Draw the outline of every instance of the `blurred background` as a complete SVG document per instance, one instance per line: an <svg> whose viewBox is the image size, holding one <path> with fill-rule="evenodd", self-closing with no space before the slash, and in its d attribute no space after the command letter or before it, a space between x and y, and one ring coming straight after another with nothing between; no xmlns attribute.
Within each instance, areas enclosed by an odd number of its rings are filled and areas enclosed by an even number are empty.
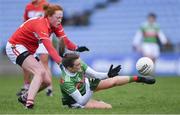
<svg viewBox="0 0 180 115"><path fill-rule="evenodd" d="M60 4L64 9L64 14L63 25L66 33L68 37L78 45L84 45L88 47L91 51L81 53L82 59L86 62L93 68L99 71L107 71L111 63L116 65L121 64L122 68L121 74L133 74L137 73L135 67L136 60L142 56L133 49L132 43L137 30L139 29L142 22L146 21L147 16L151 11L157 15L157 22L162 30L166 36L168 40L168 45L161 47L161 53L159 57L156 62L156 67L155 71L157 75L164 76L180 76L180 9L180 0L48 0L48 2L53 3ZM22 24L23 20L23 15L26 4L30 2L30 0L0 0L0 67L0 74L19 74L20 72L19 68L10 62L5 55L5 50L4 50L6 43L9 38L18 27ZM52 67L52 71L55 76L59 76L60 72L56 64L51 63Z"/></svg>

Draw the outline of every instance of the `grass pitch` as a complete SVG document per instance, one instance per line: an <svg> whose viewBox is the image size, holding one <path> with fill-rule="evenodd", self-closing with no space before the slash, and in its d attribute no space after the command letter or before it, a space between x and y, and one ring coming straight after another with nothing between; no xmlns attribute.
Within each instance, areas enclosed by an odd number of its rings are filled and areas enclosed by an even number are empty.
<svg viewBox="0 0 180 115"><path fill-rule="evenodd" d="M108 103L112 104L113 108L111 109L103 109L105 110L97 109L69 109L62 106L60 89L58 83L59 79L54 77L53 79L54 97L47 97L44 91L38 94L35 102L35 106L33 110L26 110L21 104L17 102L17 98L16 93L22 85L22 76L20 75L9 76L5 75L0 75L0 114L57 114L133 114L172 114L180 114L180 77L158 77L155 85L147 85L143 84L131 83L126 85L113 88L95 93L93 97L95 99L102 100Z"/></svg>

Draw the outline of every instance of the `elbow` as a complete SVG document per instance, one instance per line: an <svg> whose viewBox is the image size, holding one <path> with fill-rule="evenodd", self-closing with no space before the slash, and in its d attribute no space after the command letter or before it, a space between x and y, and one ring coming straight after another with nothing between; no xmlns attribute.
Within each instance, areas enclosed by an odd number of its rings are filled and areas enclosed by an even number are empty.
<svg viewBox="0 0 180 115"><path fill-rule="evenodd" d="M83 106L86 105L87 101L81 99L81 100L76 101L77 103Z"/></svg>

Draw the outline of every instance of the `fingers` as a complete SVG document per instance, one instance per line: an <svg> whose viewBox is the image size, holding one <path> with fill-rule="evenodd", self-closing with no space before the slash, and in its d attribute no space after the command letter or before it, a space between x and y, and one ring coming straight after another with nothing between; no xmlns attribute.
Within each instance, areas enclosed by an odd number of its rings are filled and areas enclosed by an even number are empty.
<svg viewBox="0 0 180 115"><path fill-rule="evenodd" d="M111 64L109 71L118 71L119 72L121 68L121 65L116 66L118 67L113 68L113 64Z"/></svg>
<svg viewBox="0 0 180 115"><path fill-rule="evenodd" d="M86 46L82 46L84 49L84 51L89 51L89 50Z"/></svg>
<svg viewBox="0 0 180 115"><path fill-rule="evenodd" d="M109 71L111 71L113 67L113 64L111 64Z"/></svg>
<svg viewBox="0 0 180 115"><path fill-rule="evenodd" d="M75 50L79 52L89 51L89 49L85 46L80 46Z"/></svg>
<svg viewBox="0 0 180 115"><path fill-rule="evenodd" d="M121 65L116 66L118 67L113 68L113 64L110 65L112 66L110 66L108 74L109 78L116 76L117 76L121 68Z"/></svg>
<svg viewBox="0 0 180 115"><path fill-rule="evenodd" d="M120 71L121 67L121 65L118 65L118 66L113 69L117 69L115 70Z"/></svg>

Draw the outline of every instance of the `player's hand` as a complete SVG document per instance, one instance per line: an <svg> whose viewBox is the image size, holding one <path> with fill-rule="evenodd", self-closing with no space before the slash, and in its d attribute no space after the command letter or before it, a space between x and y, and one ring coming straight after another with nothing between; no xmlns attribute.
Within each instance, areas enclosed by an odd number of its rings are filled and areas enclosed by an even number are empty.
<svg viewBox="0 0 180 115"><path fill-rule="evenodd" d="M111 78L117 76L121 68L121 65L116 66L118 67L113 68L113 65L111 65L108 72L108 77Z"/></svg>
<svg viewBox="0 0 180 115"><path fill-rule="evenodd" d="M79 52L89 51L89 49L85 46L77 46L79 47L75 50Z"/></svg>

